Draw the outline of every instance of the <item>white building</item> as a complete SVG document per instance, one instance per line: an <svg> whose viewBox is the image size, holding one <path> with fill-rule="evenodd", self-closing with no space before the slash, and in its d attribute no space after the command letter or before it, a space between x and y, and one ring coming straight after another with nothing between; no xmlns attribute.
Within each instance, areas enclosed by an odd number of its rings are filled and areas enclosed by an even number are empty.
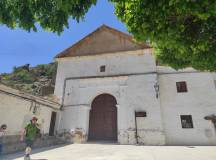
<svg viewBox="0 0 216 160"><path fill-rule="evenodd" d="M38 122L40 125L41 133L44 134L54 135L55 133L55 118L58 112L60 112L60 106L58 103L45 99L41 97L31 95L15 89L9 87L2 84L0 84L0 125L5 124L8 126L7 130L6 135L11 137L19 135L22 128L23 129L29 123L33 116L35 116L38 118Z"/></svg>
<svg viewBox="0 0 216 160"><path fill-rule="evenodd" d="M214 81L216 77L214 74L207 72L199 72L193 69L188 69L177 71L168 67L157 66L153 55L153 51L148 45L134 42L131 36L104 25L83 39L56 56L58 66L55 90L55 95L60 99L64 110L58 116L58 126L57 130L60 132L66 131L81 134L81 141L98 140L108 140L115 141L121 144L133 144L137 143L147 145L216 145L216 139L215 128L213 123L215 118L213 115L216 114L216 91Z"/></svg>

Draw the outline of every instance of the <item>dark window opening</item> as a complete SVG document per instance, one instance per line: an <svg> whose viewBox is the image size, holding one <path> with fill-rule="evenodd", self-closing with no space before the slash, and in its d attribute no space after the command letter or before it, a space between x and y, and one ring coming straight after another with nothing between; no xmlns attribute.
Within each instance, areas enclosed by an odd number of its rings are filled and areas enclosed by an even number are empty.
<svg viewBox="0 0 216 160"><path fill-rule="evenodd" d="M55 132L55 125L57 113L56 112L52 112L51 116L50 127L49 132L49 136L54 136Z"/></svg>
<svg viewBox="0 0 216 160"><path fill-rule="evenodd" d="M193 128L192 116L190 115L181 115L180 118L181 116L181 120L182 128Z"/></svg>
<svg viewBox="0 0 216 160"><path fill-rule="evenodd" d="M106 66L104 65L100 67L100 72L105 72L106 68Z"/></svg>
<svg viewBox="0 0 216 160"><path fill-rule="evenodd" d="M187 85L185 81L181 81L183 82L176 82L177 92L187 92Z"/></svg>

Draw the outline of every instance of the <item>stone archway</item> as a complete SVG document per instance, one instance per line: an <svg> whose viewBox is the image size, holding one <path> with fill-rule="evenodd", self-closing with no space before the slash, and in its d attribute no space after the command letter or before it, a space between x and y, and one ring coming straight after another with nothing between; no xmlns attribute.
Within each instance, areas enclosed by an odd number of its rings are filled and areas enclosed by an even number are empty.
<svg viewBox="0 0 216 160"><path fill-rule="evenodd" d="M103 140L116 141L117 139L117 110L116 106L117 102L115 98L111 95L107 94L101 94L94 99L91 106L89 124L89 132L88 136L89 140Z"/></svg>

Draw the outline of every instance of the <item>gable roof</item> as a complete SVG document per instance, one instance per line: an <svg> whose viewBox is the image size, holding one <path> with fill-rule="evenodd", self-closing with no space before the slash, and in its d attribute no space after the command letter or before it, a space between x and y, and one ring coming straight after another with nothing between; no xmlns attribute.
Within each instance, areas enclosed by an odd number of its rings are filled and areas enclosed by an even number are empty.
<svg viewBox="0 0 216 160"><path fill-rule="evenodd" d="M132 36L110 27L106 26L107 25L103 25L73 45L57 55L55 58L72 57L79 56L96 55L100 54L113 53L123 51L129 51L150 48L150 46L144 43L141 43L135 42Z"/></svg>

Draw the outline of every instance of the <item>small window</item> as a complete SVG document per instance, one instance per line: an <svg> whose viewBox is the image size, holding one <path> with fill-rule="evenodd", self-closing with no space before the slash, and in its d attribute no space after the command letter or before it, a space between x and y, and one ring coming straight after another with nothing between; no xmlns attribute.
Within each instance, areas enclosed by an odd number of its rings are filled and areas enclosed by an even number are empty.
<svg viewBox="0 0 216 160"><path fill-rule="evenodd" d="M181 116L181 120L182 128L193 128L192 116L190 115L181 115L180 118Z"/></svg>
<svg viewBox="0 0 216 160"><path fill-rule="evenodd" d="M102 66L100 66L100 72L105 72L106 68L106 66L104 65Z"/></svg>
<svg viewBox="0 0 216 160"><path fill-rule="evenodd" d="M187 92L187 85L185 81L180 81L182 82L176 82L177 92Z"/></svg>

